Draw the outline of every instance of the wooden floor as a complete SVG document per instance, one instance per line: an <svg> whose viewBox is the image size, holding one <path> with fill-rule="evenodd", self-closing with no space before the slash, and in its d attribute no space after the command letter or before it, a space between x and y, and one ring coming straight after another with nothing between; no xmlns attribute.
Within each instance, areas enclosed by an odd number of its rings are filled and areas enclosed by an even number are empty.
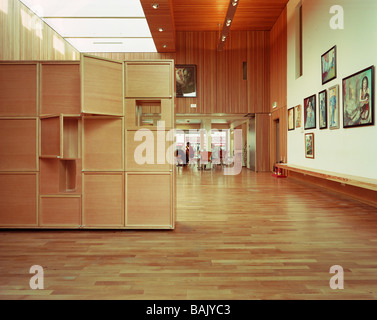
<svg viewBox="0 0 377 320"><path fill-rule="evenodd" d="M277 179L266 173L254 173L246 169L239 176L224 176L220 170L200 172L179 167L177 178L178 195L176 231L0 231L0 299L231 299L377 299L377 209L304 184L290 179ZM44 290L31 290L29 286L31 265L40 265L45 269ZM334 264L344 267L344 290L333 290L329 287L330 269Z"/></svg>

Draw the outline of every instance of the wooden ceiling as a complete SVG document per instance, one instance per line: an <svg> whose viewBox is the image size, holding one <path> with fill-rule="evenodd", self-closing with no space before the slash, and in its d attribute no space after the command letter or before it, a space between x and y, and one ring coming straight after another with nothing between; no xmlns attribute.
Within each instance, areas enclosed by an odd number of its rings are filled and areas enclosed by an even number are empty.
<svg viewBox="0 0 377 320"><path fill-rule="evenodd" d="M186 31L218 31L222 28L226 15L230 0L141 0L142 5L154 39L158 52L171 52L175 50L175 32ZM288 0L239 0L236 12L231 27L231 31L251 30L255 31L266 30L271 30L277 19L287 4ZM151 5L155 3L159 4L159 9L153 9ZM164 32L157 31L160 27L164 28ZM162 44L166 45L165 49Z"/></svg>

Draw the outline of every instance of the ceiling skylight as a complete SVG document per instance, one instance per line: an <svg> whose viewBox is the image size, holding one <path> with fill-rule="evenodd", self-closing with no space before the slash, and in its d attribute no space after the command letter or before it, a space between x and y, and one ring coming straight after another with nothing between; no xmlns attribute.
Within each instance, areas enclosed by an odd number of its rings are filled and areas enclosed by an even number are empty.
<svg viewBox="0 0 377 320"><path fill-rule="evenodd" d="M79 52L155 52L157 51L141 5L140 0L20 0L52 28L76 48Z"/></svg>

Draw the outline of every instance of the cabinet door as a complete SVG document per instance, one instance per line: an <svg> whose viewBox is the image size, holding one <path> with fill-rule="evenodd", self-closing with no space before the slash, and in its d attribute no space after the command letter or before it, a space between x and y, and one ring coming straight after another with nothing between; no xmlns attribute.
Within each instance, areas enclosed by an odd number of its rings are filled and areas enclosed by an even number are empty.
<svg viewBox="0 0 377 320"><path fill-rule="evenodd" d="M124 227L124 177L123 173L116 173L112 174L108 173L85 173L83 181L83 227L88 228Z"/></svg>
<svg viewBox="0 0 377 320"><path fill-rule="evenodd" d="M165 61L125 61L125 88L126 98L171 98L173 94L173 90L172 86L174 77L173 76L173 63L170 59Z"/></svg>
<svg viewBox="0 0 377 320"><path fill-rule="evenodd" d="M81 196L71 197L52 197L41 197L40 202L39 222L40 226L45 227L69 227L78 228L81 224Z"/></svg>
<svg viewBox="0 0 377 320"><path fill-rule="evenodd" d="M41 99L40 106L40 115L63 114L79 114L81 110L80 105L81 100L80 97L80 64L61 64L41 63L40 95Z"/></svg>
<svg viewBox="0 0 377 320"><path fill-rule="evenodd" d="M0 117L15 116L37 116L37 63L33 64L0 64Z"/></svg>
<svg viewBox="0 0 377 320"><path fill-rule="evenodd" d="M37 226L37 182L38 178L36 173L31 174L0 174L0 227L26 227Z"/></svg>
<svg viewBox="0 0 377 320"><path fill-rule="evenodd" d="M123 103L123 63L84 55L82 55L81 62L81 86L82 94L81 109L82 113L90 114L109 115L123 116L124 112Z"/></svg>
<svg viewBox="0 0 377 320"><path fill-rule="evenodd" d="M38 171L37 138L37 119L0 119L0 171Z"/></svg>
<svg viewBox="0 0 377 320"><path fill-rule="evenodd" d="M173 200L173 175L168 173L126 173L126 227L135 228L174 229Z"/></svg>
<svg viewBox="0 0 377 320"><path fill-rule="evenodd" d="M83 171L124 171L124 123L123 118L98 118L91 117L83 119Z"/></svg>

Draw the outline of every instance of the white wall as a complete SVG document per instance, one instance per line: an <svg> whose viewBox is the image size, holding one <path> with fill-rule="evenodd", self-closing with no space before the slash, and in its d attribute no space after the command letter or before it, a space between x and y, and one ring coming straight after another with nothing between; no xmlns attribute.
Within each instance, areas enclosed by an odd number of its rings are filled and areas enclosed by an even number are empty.
<svg viewBox="0 0 377 320"><path fill-rule="evenodd" d="M377 132L376 119L374 126L350 128L343 128L342 101L342 79L372 65L377 66L377 0L302 0L303 8L303 76L297 79L295 75L295 9L300 0L290 0L287 6L288 32L287 90L288 108L301 104L303 109L303 99L314 94L317 94L317 128L312 130L305 130L297 129L288 132L288 163L305 167L377 179ZM339 85L340 121L340 128L336 130L325 129L319 130L318 105L318 92L337 84ZM337 45L337 78L322 86L321 78L321 55L334 46ZM330 8L334 5L341 5L344 10L344 30L333 30L330 26L330 19L335 15L330 13ZM315 144L315 159L309 159L305 158L304 134L314 132Z"/></svg>

